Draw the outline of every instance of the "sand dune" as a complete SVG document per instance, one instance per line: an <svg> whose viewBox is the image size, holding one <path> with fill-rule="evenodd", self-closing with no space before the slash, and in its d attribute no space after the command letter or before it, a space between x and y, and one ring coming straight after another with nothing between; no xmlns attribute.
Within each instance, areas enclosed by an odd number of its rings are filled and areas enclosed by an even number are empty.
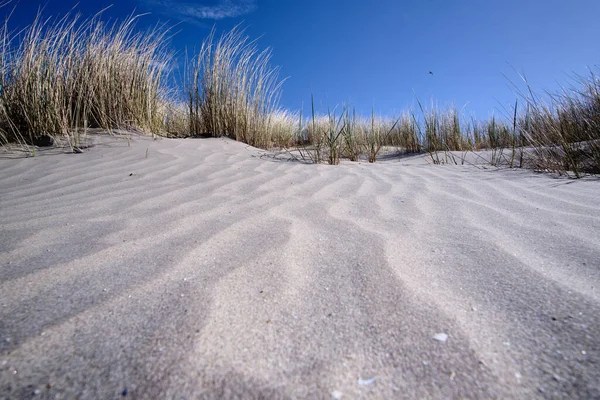
<svg viewBox="0 0 600 400"><path fill-rule="evenodd" d="M472 166L433 166L422 156L398 158L375 164L345 163L336 167L282 161L265 152L226 139L153 139L139 136L130 141L98 135L96 145L82 154L62 154L61 150L41 151L37 158L0 155L0 398L26 398L36 394L50 398L219 398L526 398L600 398L600 183L596 180L567 180L525 171L485 169ZM432 339L438 332L449 335L445 342Z"/></svg>

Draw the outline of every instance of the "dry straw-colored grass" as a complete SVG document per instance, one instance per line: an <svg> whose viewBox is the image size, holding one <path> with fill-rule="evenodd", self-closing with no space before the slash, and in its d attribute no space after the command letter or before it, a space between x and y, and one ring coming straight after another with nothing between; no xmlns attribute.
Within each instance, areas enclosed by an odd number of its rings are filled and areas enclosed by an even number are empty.
<svg viewBox="0 0 600 400"><path fill-rule="evenodd" d="M587 77L578 77L575 87L549 96L550 101L542 101L526 83L527 89L506 119L493 117L482 121L467 118L455 107L425 106L417 99L417 111L407 110L397 118L381 118L372 113L369 117L360 116L348 106L318 113L312 98L310 117L277 108L283 82L278 76L279 68L270 66L271 50L263 50L238 27L218 37L214 29L203 41L199 53L187 59L182 88L169 76L173 59L167 43L169 30L162 25L143 32L136 29L136 22L141 16L132 15L121 22L104 23L99 13L88 20L71 13L59 19L44 18L39 13L30 26L18 32L10 30L8 18L0 28L0 142L17 142L29 147L46 137L66 138L70 146L77 146L80 132L89 127L134 129L171 136L226 136L257 147L290 149L305 161L336 164L342 159L376 161L382 147L392 146L405 153L427 153L433 163L457 162L452 152L490 151L488 162L496 166L529 167L540 170L571 174L576 177L600 173L600 81L593 72ZM0 0L0 8L9 4Z"/></svg>
<svg viewBox="0 0 600 400"><path fill-rule="evenodd" d="M274 115L283 81L278 79L278 68L272 68L269 64L271 53L270 49L259 51L255 41L251 40L240 27L236 27L216 40L214 29L203 42L200 52L189 65L187 73L187 89L190 118L190 135L206 134L214 136L227 136L257 147L268 148L272 145L273 139L272 134L280 135L272 130L271 122L279 122L279 129L288 130L281 126L282 114Z"/></svg>
<svg viewBox="0 0 600 400"><path fill-rule="evenodd" d="M600 80L592 70L588 77L577 76L575 85L559 93L551 94L549 102L544 102L531 89L525 79L528 89L527 94L522 96L527 106L526 111L519 119L519 127L523 142L534 149L531 159L532 166L537 169L561 173L571 173L578 178L588 174L600 174Z"/></svg>
<svg viewBox="0 0 600 400"><path fill-rule="evenodd" d="M67 15L60 19L44 19L39 13L32 24L19 33L11 32L7 21L0 30L3 39L0 45L0 133L3 141L14 141L31 144L44 135L69 137L69 143L75 144L79 130L89 126L110 130L114 128L135 128L151 131L161 131L164 115L160 114L169 93L162 81L171 58L163 40L168 31L160 27L144 32L137 31L135 25L138 16L132 16L119 23L107 24L100 20L101 13L84 21L80 15Z"/></svg>

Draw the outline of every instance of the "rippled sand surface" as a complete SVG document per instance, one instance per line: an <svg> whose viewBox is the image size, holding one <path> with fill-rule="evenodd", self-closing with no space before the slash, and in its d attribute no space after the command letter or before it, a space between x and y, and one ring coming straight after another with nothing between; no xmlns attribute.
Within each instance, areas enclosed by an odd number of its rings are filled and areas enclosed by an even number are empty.
<svg viewBox="0 0 600 400"><path fill-rule="evenodd" d="M52 398L164 398L600 398L600 180L577 181L519 171L429 165L423 156L393 159L375 164L312 165L283 161L240 143L222 139L184 140L136 137L132 141L105 139L82 154L47 154L32 158L0 157L0 398L26 398L35 395ZM442 332L448 336L446 342L432 339Z"/></svg>

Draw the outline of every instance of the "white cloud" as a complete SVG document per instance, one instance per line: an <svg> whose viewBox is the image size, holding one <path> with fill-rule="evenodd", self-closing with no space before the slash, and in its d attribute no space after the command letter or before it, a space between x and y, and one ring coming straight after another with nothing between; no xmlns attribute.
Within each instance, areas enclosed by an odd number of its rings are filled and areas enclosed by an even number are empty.
<svg viewBox="0 0 600 400"><path fill-rule="evenodd" d="M186 3L175 0L140 0L143 4L157 12L182 19L201 20L219 20L227 18L233 18L245 15L257 9L256 0L220 0L217 4L213 5Z"/></svg>

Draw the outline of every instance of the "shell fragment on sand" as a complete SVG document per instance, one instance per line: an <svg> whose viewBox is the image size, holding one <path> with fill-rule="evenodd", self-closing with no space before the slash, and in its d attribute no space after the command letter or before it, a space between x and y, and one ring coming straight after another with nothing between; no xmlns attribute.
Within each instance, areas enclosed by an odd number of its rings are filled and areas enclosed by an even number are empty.
<svg viewBox="0 0 600 400"><path fill-rule="evenodd" d="M375 382L376 380L376 378L372 378L370 379L365 379L367 380L359 379L358 378L358 382L357 380L358 385L365 386L369 385Z"/></svg>
<svg viewBox="0 0 600 400"><path fill-rule="evenodd" d="M440 342L444 343L447 341L448 337L449 336L445 333L437 333L431 338L433 339Z"/></svg>

